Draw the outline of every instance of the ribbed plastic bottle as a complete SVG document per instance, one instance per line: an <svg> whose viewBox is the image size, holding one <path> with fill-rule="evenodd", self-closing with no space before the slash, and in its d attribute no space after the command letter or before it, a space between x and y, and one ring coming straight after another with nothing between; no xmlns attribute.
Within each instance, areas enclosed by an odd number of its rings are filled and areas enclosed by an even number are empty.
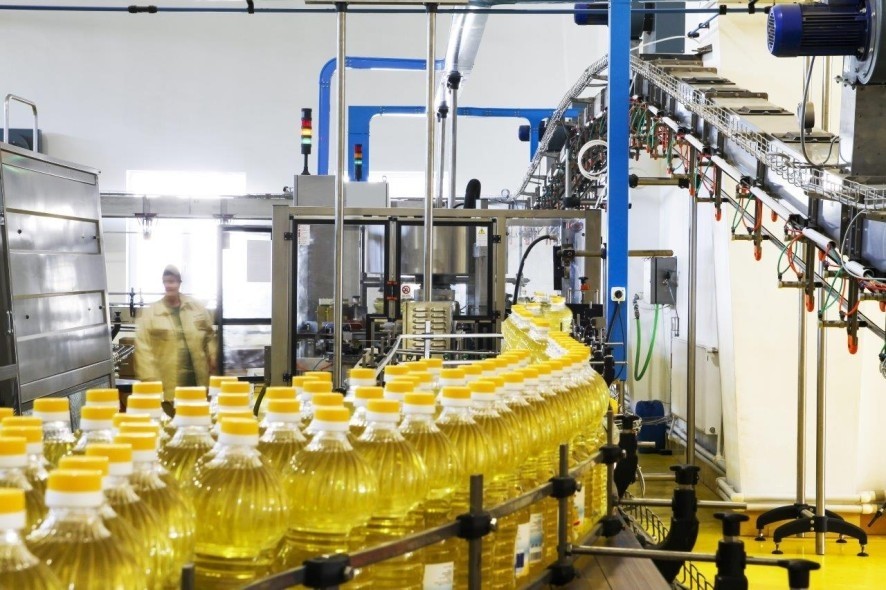
<svg viewBox="0 0 886 590"><path fill-rule="evenodd" d="M375 471L378 478L379 500L365 529L367 546L373 546L393 541L416 532L421 526L412 513L426 498L428 491L427 471L420 455L398 430L401 409L398 401L378 399L367 402L367 427L355 443L354 447ZM367 569L374 588L397 589L421 589L423 581L423 566L417 553L410 553L374 565Z"/></svg>
<svg viewBox="0 0 886 590"><path fill-rule="evenodd" d="M231 589L238 588L268 574L273 558L273 553L286 529L287 508L280 480L275 469L264 462L258 448L258 425L255 420L241 419L226 419L221 422L219 441L221 448L214 458L205 464L195 481L194 505L196 518L195 545L196 587L208 589Z"/></svg>
<svg viewBox="0 0 886 590"><path fill-rule="evenodd" d="M141 542L140 550L145 556L150 572L148 576L149 586L169 590L179 588L181 573L174 561L172 546L155 511L140 499L129 482L129 478L133 472L132 448L129 444L92 444L87 446L86 457L106 457L109 461L107 478L103 484L106 501L119 517L130 525Z"/></svg>
<svg viewBox="0 0 886 590"><path fill-rule="evenodd" d="M8 488L0 490L0 588L15 590L63 590L61 582L43 561L32 554L23 541L22 532L26 527L25 499L23 490Z"/></svg>
<svg viewBox="0 0 886 590"><path fill-rule="evenodd" d="M85 405L81 410L80 426L75 444L71 451L72 454L79 455L84 454L87 445L93 443L108 443L113 442L114 430L113 418L119 408L111 405L98 406L92 405Z"/></svg>
<svg viewBox="0 0 886 590"><path fill-rule="evenodd" d="M27 515L26 532L33 530L41 523L47 512L44 500L45 494L33 487L24 473L28 463L27 452L27 440L22 436L11 436L4 433L0 438L0 488L14 488L22 490L25 496Z"/></svg>
<svg viewBox="0 0 886 590"><path fill-rule="evenodd" d="M307 440L300 428L301 419L300 402L295 399L275 399L268 402L268 409L263 422L265 428L259 439L258 450L262 455L281 475L288 464L297 453L307 445Z"/></svg>
<svg viewBox="0 0 886 590"><path fill-rule="evenodd" d="M136 559L121 546L104 525L99 510L104 500L101 485L101 472L57 469L49 475L46 502L50 511L40 527L27 536L26 543L35 556L45 561L66 588L81 590L106 590L110 588L125 590L140 590L146 588L147 580Z"/></svg>
<svg viewBox="0 0 886 590"><path fill-rule="evenodd" d="M75 443L75 439L71 426L69 399L65 397L47 397L34 400L33 414L42 421L44 437L44 455L51 469L57 466L59 458L70 453Z"/></svg>
<svg viewBox="0 0 886 590"><path fill-rule="evenodd" d="M167 444L160 449L158 456L164 468L168 470L184 491L188 491L188 487L192 481L194 467L197 461L211 449L215 443L210 434L211 421L209 403L204 401L178 405L176 409L176 415L172 423L174 430L174 434Z"/></svg>
<svg viewBox="0 0 886 590"><path fill-rule="evenodd" d="M382 387L374 386L363 386L356 389L352 402L354 409L349 426L351 436L354 440L362 434L366 427L366 408L369 401L373 399L383 399L384 396Z"/></svg>
<svg viewBox="0 0 886 590"><path fill-rule="evenodd" d="M160 426L160 433L159 444L161 448L168 442L170 436L171 424L171 419L163 410L161 404L162 399L158 396L147 394L132 394L127 399L127 406L126 413L136 415L147 415L156 423Z"/></svg>
<svg viewBox="0 0 886 590"><path fill-rule="evenodd" d="M148 588L159 588L158 580L154 579L148 556L143 547L143 539L139 538L131 524L120 518L105 498L98 510L104 524L117 544L133 557L134 561L140 566L144 573L146 582ZM61 458L58 469L67 470L97 471L102 474L102 483L103 495L108 486L109 458L102 456L71 455Z"/></svg>
<svg viewBox="0 0 886 590"><path fill-rule="evenodd" d="M265 388L257 415L260 426L260 434L264 432L264 428L262 424L267 411L268 403L273 400L297 400L296 391L294 387L278 386L274 386Z"/></svg>
<svg viewBox="0 0 886 590"><path fill-rule="evenodd" d="M453 496L463 476L457 453L450 440L437 426L434 421L436 411L435 395L424 393L411 393L406 395L403 407L404 418L399 428L402 435L415 448L425 465L428 477L428 495L418 509L424 528L431 528L445 524L451 519ZM452 590L455 586L455 565L459 540L449 539L422 550L419 557L424 566L423 588L427 590Z"/></svg>
<svg viewBox="0 0 886 590"><path fill-rule="evenodd" d="M466 387L446 387L441 390L443 410L436 422L437 426L450 440L462 467L462 477L457 486L453 499L453 515L467 513L469 508L469 479L471 475L486 474L491 463L495 460L493 444L482 428L474 419L472 413L471 391ZM455 569L456 588L466 588L468 577L467 548L465 543L459 543L457 547L457 557ZM482 578L484 585L492 583L495 564L490 553L482 561ZM484 498L484 506L492 506L487 492ZM484 541L484 548L489 548L494 542ZM484 490L488 491L488 487L484 480Z"/></svg>
<svg viewBox="0 0 886 590"><path fill-rule="evenodd" d="M474 420L478 423L491 442L494 458L484 474L485 504L491 506L498 505L522 492L518 476L518 450L526 447L522 442L522 433L514 430L509 420L503 417L496 408L496 384L490 380L477 380L470 384ZM491 536L492 554L494 561L494 570L490 588L513 588L515 584L515 564L525 569L525 563L516 564L515 550L518 546L518 525L529 521L528 509L500 519L497 531ZM528 537L524 543L528 551Z"/></svg>
<svg viewBox="0 0 886 590"><path fill-rule="evenodd" d="M133 488L142 500L155 511L172 545L175 566L179 569L193 558L194 540L194 519L191 503L176 485L170 481L164 481L162 474L166 472L159 463L156 447L156 436L149 433L121 433L114 439L116 443L131 444L133 451L133 473L130 479Z"/></svg>
<svg viewBox="0 0 886 590"><path fill-rule="evenodd" d="M318 431L303 450L297 453L284 472L284 488L287 497L292 499L288 527L274 566L277 571L301 565L304 560L324 554L349 552L349 536L353 530L366 524L378 501L377 475L351 445L348 439L349 412L343 407L318 408L312 422Z"/></svg>
<svg viewBox="0 0 886 590"><path fill-rule="evenodd" d="M377 385L374 369L366 368L354 368L349 371L349 375L347 392L345 396L345 404L349 407L353 407L356 390L361 387L373 387Z"/></svg>
<svg viewBox="0 0 886 590"><path fill-rule="evenodd" d="M117 411L121 411L120 397L118 389L113 388L97 388L87 390L85 394L85 405L96 407L112 407Z"/></svg>
<svg viewBox="0 0 886 590"><path fill-rule="evenodd" d="M41 426L23 425L8 422L13 418L6 418L3 423L0 433L4 437L17 437L24 438L26 442L26 462L22 471L33 491L29 494L45 498L48 476L48 464L42 453L42 430ZM34 523L41 522L46 513L46 507L44 502L35 502L28 503L28 511L33 510L34 516L28 515L29 522Z"/></svg>

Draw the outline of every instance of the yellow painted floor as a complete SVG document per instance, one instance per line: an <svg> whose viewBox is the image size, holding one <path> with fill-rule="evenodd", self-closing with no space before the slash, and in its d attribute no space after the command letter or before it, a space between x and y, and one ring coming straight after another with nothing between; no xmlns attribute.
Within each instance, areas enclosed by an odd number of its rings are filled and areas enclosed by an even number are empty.
<svg viewBox="0 0 886 590"><path fill-rule="evenodd" d="M805 558L821 563L823 568L812 573L810 588L816 590L873 590L886 589L886 536L870 536L867 548L868 557L858 557L859 544L851 538L845 545L836 543L836 537L828 540L826 556L815 555L814 535L807 538L788 538L782 543L781 550L785 553L780 558ZM748 566L746 573L749 583L750 590L788 590L786 570L777 567ZM695 548L698 552L714 553L722 535L721 522L713 518L714 509L699 509L700 533ZM668 467L680 461L679 455L665 456L644 453L639 460L644 473L668 473ZM776 557L771 554L774 544L769 537L766 542L757 542L751 537L743 537L748 555L763 557ZM674 486L672 482L654 481L646 483L646 498L670 498ZM712 585L717 568L714 564L696 564ZM699 485L698 494L700 499L720 499L709 488ZM670 509L656 508L656 512L667 526L670 521ZM631 491L636 495L640 492L636 485Z"/></svg>

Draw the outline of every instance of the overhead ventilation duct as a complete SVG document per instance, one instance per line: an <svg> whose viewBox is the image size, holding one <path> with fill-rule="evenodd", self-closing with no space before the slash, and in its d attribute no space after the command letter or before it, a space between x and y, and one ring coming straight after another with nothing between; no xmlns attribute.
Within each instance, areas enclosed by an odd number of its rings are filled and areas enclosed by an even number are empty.
<svg viewBox="0 0 886 590"><path fill-rule="evenodd" d="M460 75L461 83L469 75L473 68L483 35L488 15L468 12L453 15L443 72L443 76L439 85L435 102L437 109L446 101L447 85L450 75L456 73ZM477 3L471 2L470 6L483 7L489 7L488 3Z"/></svg>

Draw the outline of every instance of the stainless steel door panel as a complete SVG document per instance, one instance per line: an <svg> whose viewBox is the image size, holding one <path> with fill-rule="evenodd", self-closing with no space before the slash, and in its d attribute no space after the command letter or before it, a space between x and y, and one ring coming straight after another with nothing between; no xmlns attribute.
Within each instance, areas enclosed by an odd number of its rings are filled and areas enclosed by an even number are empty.
<svg viewBox="0 0 886 590"><path fill-rule="evenodd" d="M101 292L75 294L21 299L14 301L14 318L16 330L16 336L20 339L40 334L68 330L105 323L104 296Z"/></svg>
<svg viewBox="0 0 886 590"><path fill-rule="evenodd" d="M110 375L113 371L113 362L108 360L96 364L29 383L21 385L21 401L22 405L37 398L54 394L75 387L93 380L101 380L93 385L97 387L110 387ZM75 408L74 400L72 400L72 410L76 411L77 418L79 418L79 408Z"/></svg>
<svg viewBox="0 0 886 590"><path fill-rule="evenodd" d="M106 360L110 357L109 328L103 324L64 332L57 332L18 340L19 358L19 375L23 384Z"/></svg>
<svg viewBox="0 0 886 590"><path fill-rule="evenodd" d="M77 182L64 178L20 168L4 165L2 171L4 191L7 209L15 209L88 219L96 219L100 218L98 189L96 185Z"/></svg>
<svg viewBox="0 0 886 590"><path fill-rule="evenodd" d="M58 293L101 291L106 290L106 269L102 255L78 254L52 254L21 252L10 252L11 282L14 297Z"/></svg>
<svg viewBox="0 0 886 590"><path fill-rule="evenodd" d="M5 366L0 366L0 381L5 380L13 379L17 377L17 369L16 365L9 365Z"/></svg>
<svg viewBox="0 0 886 590"><path fill-rule="evenodd" d="M94 221L75 220L24 213L10 212L7 216L7 226L10 250L46 251L97 254L100 247L98 222Z"/></svg>
<svg viewBox="0 0 886 590"><path fill-rule="evenodd" d="M69 162L50 157L43 154L38 154L7 145L2 147L2 155L0 155L3 164L37 172L56 176L65 179L93 185L97 185L97 177L98 171Z"/></svg>

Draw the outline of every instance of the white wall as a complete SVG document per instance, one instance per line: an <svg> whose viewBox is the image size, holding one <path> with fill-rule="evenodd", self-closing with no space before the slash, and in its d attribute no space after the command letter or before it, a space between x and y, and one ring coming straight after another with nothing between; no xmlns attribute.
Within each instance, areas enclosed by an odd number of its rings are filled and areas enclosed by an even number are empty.
<svg viewBox="0 0 886 590"><path fill-rule="evenodd" d="M317 107L318 78L322 65L335 55L335 17L331 15L154 15L4 12L0 21L0 35L4 40L4 58L0 64L0 93L16 93L37 101L49 154L100 168L102 191L124 191L126 169L246 171L248 192L279 192L301 168L298 138L300 107ZM586 65L601 55L606 29L575 27L568 16L491 16L474 71L464 87L461 106L553 107ZM501 134L494 123L465 122L457 184L461 191L473 175L483 180L484 194L497 195L503 187L515 188L528 162L528 146L516 140L518 121L512 120L510 133ZM425 21L422 15L351 15L348 20L348 55L425 58ZM418 72L401 73L353 71L348 78L348 104L424 105L424 75ZM404 133L383 133L372 144L372 159L386 166L423 170L424 130L418 120ZM450 17L438 16L438 58L444 57ZM27 113L14 109L12 126L30 126ZM311 169L316 172L316 153L311 160ZM334 148L329 169L334 170Z"/></svg>

